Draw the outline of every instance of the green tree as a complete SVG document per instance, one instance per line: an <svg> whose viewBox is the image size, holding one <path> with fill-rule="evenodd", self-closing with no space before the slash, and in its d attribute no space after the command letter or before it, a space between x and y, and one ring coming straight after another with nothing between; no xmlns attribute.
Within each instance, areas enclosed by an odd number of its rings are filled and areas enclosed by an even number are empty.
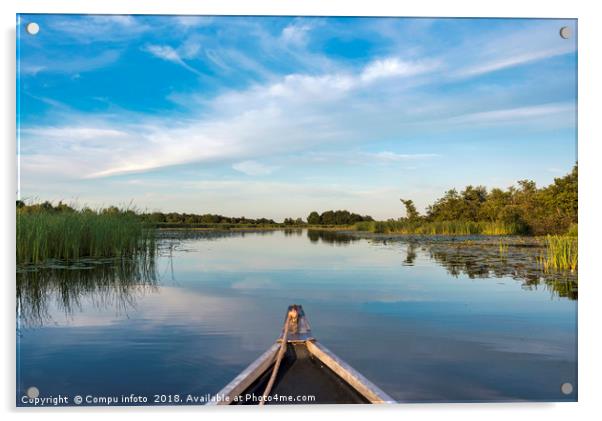
<svg viewBox="0 0 602 421"><path fill-rule="evenodd" d="M462 202L461 213L462 211L461 219L469 221L474 221L478 220L481 206L486 201L487 195L487 189L483 186L474 187L469 185L461 192Z"/></svg>
<svg viewBox="0 0 602 421"><path fill-rule="evenodd" d="M507 192L499 188L494 188L487 195L486 199L481 205L478 216L480 220L486 220L493 222L500 220L502 210L511 203L511 194L508 190Z"/></svg>
<svg viewBox="0 0 602 421"><path fill-rule="evenodd" d="M420 215L415 206L412 200L408 200L400 199L401 203L402 202L405 207L406 214L406 218L411 221L416 220L420 218Z"/></svg>
<svg viewBox="0 0 602 421"><path fill-rule="evenodd" d="M321 222L320 215L318 212L314 211L308 215L307 218L307 223L313 225L320 225Z"/></svg>

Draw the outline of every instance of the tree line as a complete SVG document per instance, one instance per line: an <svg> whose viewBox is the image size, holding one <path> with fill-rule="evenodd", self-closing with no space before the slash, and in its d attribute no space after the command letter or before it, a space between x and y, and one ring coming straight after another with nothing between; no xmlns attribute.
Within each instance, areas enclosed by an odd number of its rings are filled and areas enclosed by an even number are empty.
<svg viewBox="0 0 602 421"><path fill-rule="evenodd" d="M230 217L217 214L201 214L170 212L138 212L133 209L119 208L115 206L94 210L89 207L85 207L79 210L61 201L56 205L48 201L37 203L27 204L19 199L16 204L18 211L24 213L38 213L42 212L49 213L74 212L104 214L117 214L121 213L139 216L142 221L155 225L172 224L235 224L258 225L281 225L272 219L263 218ZM320 214L314 211L309 214L306 221L301 218L285 218L282 224L288 226L319 225L352 225L358 222L374 220L371 216L364 216L344 210L329 210Z"/></svg>
<svg viewBox="0 0 602 421"><path fill-rule="evenodd" d="M440 198L426 208L426 214L422 215L418 212L412 200L401 199L407 215L399 220L417 224L430 222L451 221L478 222L493 222L516 226L519 233L537 235L566 233L578 220L578 168L576 164L570 173L562 177L555 178L553 183L539 189L532 180L521 180L517 184L506 189L494 188L489 191L483 186L467 186L461 192L454 189L449 190Z"/></svg>
<svg viewBox="0 0 602 421"><path fill-rule="evenodd" d="M311 225L352 225L359 222L364 222L373 221L372 216L364 216L344 210L329 210L319 214L316 210L310 213L307 218L307 223Z"/></svg>
<svg viewBox="0 0 602 421"><path fill-rule="evenodd" d="M157 225L166 224L247 224L251 225L272 224L277 224L273 219L263 218L252 219L244 217L229 217L217 214L200 214L169 212L170 213L156 212L139 212L134 209L122 208L112 206L95 210L89 207L85 207L78 209L60 201L55 205L50 201L28 204L21 200L17 200L16 205L18 212L25 214L42 213L92 213L101 215L112 214L124 214L135 215L145 222Z"/></svg>
<svg viewBox="0 0 602 421"><path fill-rule="evenodd" d="M161 224L165 223L174 224L239 224L258 225L277 224L273 219L263 218L247 218L243 216L239 217L230 217L217 214L197 214L170 212L171 213L155 212L142 214L142 217L147 221L154 224Z"/></svg>
<svg viewBox="0 0 602 421"><path fill-rule="evenodd" d="M443 196L427 207L424 215L419 212L411 199L401 199L407 216L383 222L375 222L371 216L364 216L344 210L328 210L321 213L314 211L307 216L306 222L299 218L285 218L283 226L320 225L372 225L386 223L395 225L394 229L424 227L428 224L448 222L461 223L497 224L512 228L513 233L538 235L547 234L563 234L577 226L578 218L578 168L576 164L569 174L555 179L550 185L540 188L532 180L521 180L517 184L506 189L494 188L488 191L484 186L474 186L470 185L459 191L455 189L448 190ZM138 212L133 209L123 209L113 206L96 210L86 207L79 210L62 202L55 205L48 201L30 204L20 200L16 203L19 213L36 213L40 212L53 213L74 212L103 214L113 214L122 213L135 215L145 222L158 226L166 224L236 224L259 225L282 225L268 218L229 217L217 214L201 214L169 212Z"/></svg>

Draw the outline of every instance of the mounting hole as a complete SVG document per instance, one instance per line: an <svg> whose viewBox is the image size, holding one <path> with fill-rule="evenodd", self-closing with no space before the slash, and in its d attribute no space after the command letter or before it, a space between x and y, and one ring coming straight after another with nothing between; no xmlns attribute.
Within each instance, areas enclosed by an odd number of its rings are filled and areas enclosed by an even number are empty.
<svg viewBox="0 0 602 421"><path fill-rule="evenodd" d="M571 28L566 26L562 27L561 27L559 32L560 36L564 39L569 39L571 36Z"/></svg>
<svg viewBox="0 0 602 421"><path fill-rule="evenodd" d="M28 397L34 399L38 397L39 395L39 390L37 387L33 386L28 388L26 393Z"/></svg>
<svg viewBox="0 0 602 421"><path fill-rule="evenodd" d="M39 25L35 22L31 22L26 25L26 30L28 34L32 35L36 35L38 34L40 29Z"/></svg>
<svg viewBox="0 0 602 421"><path fill-rule="evenodd" d="M561 385L561 392L565 395L570 395L573 391L573 386L571 383L567 382Z"/></svg>

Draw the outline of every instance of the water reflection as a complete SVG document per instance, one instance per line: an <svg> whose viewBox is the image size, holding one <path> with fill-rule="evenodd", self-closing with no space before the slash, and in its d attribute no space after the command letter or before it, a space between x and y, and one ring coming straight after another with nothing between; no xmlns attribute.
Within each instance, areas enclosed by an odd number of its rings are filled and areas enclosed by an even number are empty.
<svg viewBox="0 0 602 421"><path fill-rule="evenodd" d="M460 244L437 243L424 246L431 258L446 269L450 275L457 277L463 274L472 279L493 277L500 278L508 277L521 281L524 289L533 289L540 285L544 285L559 296L574 300L578 300L578 279L577 274L563 271L544 273L537 259L541 252L542 248L531 245L515 244L501 248L492 244Z"/></svg>
<svg viewBox="0 0 602 421"><path fill-rule="evenodd" d="M411 242L407 244L406 257L403 262L404 267L405 266L413 266L415 260L417 256L416 251L418 247L417 243Z"/></svg>
<svg viewBox="0 0 602 421"><path fill-rule="evenodd" d="M68 316L81 309L83 301L91 302L95 307L104 309L111 308L118 312L125 313L134 306L137 295L154 290L157 284L154 254L133 259L128 258L95 260L80 260L72 263L50 262L42 266L18 267L16 277L16 295L17 313L21 327L28 327L46 324L52 319L49 309L53 304Z"/></svg>
<svg viewBox="0 0 602 421"><path fill-rule="evenodd" d="M156 270L155 259L152 255L134 259L82 260L68 264L51 262L43 266L20 267L17 271L17 308L22 326L43 325L51 319L48 309L52 302L67 315L80 308L83 299L92 301L96 307L110 308L125 313L135 305L137 295L154 290L159 282ZM375 240L371 243L402 248L402 266L415 266L419 250L432 261L445 268L449 275L456 277L464 275L471 279L484 278L510 278L521 281L523 289L533 289L543 285L558 296L574 300L578 300L578 288L577 275L563 272L544 273L536 262L541 248L525 245L519 242L502 250L492 242L468 243L445 241L422 241L398 239ZM264 237L273 236L276 231L269 230L248 232L242 231L180 231L160 232L159 253L168 257L168 271L165 278L174 280L173 253L198 252L194 247L198 240L211 241L236 237L243 238L250 235ZM341 245L346 246L361 239L352 235L333 231L307 230L306 234L311 244ZM287 229L283 231L284 237L301 237L304 231L300 229Z"/></svg>
<svg viewBox="0 0 602 421"><path fill-rule="evenodd" d="M311 229L307 231L307 236L311 243L316 243L321 242L325 244L338 245L347 245L355 241L358 241L358 239L350 235L343 233L333 231L319 230L311 230Z"/></svg>
<svg viewBox="0 0 602 421"><path fill-rule="evenodd" d="M442 239L357 238L353 233L341 234L330 231L226 231L225 232L187 231L159 232L159 255L145 261L80 261L69 265L49 264L42 268L20 268L17 277L17 305L22 325L36 325L18 337L18 395L34 384L45 393L96 394L215 393L271 345L281 328L283 309L292 302L303 303L318 339L399 401L575 400L577 394L562 396L558 385L568 381L576 385L576 283L549 283L555 275L544 275L536 264L538 247L523 247L518 239L507 247L498 248L498 239L465 243ZM549 286L557 300L537 285ZM69 316L61 322L62 312Z"/></svg>

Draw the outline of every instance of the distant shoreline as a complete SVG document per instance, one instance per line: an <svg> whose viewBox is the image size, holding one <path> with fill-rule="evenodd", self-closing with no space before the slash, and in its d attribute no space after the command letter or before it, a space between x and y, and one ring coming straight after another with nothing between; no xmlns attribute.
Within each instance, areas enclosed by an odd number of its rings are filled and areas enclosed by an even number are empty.
<svg viewBox="0 0 602 421"><path fill-rule="evenodd" d="M515 243L527 246L541 246L545 237L529 235L495 235L471 234L467 235L449 234L439 234L435 235L421 234L388 233L386 234L354 230L348 226L339 227L333 226L272 226L254 227L250 226L226 228L216 227L181 227L157 227L157 230L162 232L177 231L192 231L212 233L228 233L243 232L247 233L273 231L298 231L302 230L321 231L325 231L359 239L386 241L436 242L470 242L484 245L489 244L498 245L500 241Z"/></svg>

